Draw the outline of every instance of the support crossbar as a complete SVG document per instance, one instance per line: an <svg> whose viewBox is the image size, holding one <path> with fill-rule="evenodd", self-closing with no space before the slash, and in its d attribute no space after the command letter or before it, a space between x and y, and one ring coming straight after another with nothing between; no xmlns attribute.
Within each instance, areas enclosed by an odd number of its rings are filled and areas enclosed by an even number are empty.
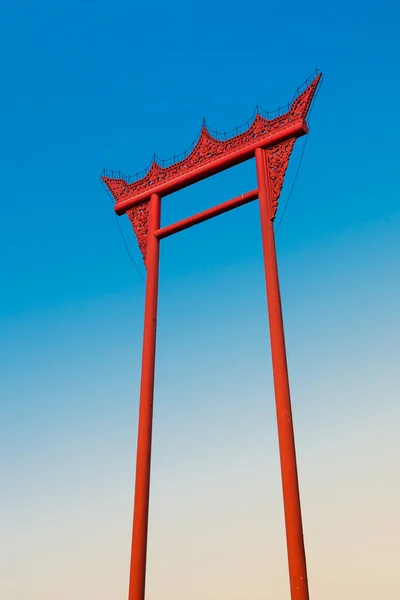
<svg viewBox="0 0 400 600"><path fill-rule="evenodd" d="M192 216L160 229L156 230L153 235L160 240L179 232L224 213L255 200L258 198L258 188L247 193L205 210Z"/></svg>

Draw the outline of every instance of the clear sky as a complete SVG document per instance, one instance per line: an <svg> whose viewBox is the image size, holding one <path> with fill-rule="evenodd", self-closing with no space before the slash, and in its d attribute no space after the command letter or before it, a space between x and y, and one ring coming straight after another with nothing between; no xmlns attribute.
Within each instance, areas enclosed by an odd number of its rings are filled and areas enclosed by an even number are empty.
<svg viewBox="0 0 400 600"><path fill-rule="evenodd" d="M2 69L0 169L2 174L0 336L1 393L0 410L0 597L5 600L106 600L127 597L144 293L144 285L125 250L109 198L98 182L103 167L134 173L147 165L154 151L165 159L184 150L198 134L204 115L212 129L229 130L249 119L257 103L270 111L287 102L317 66L325 77L310 119L310 134L299 175L277 238L310 583L312 598L351 600L400 597L398 562L400 551L399 389L400 223L398 160L400 81L398 27L400 12L397 2L260 2L137 3L133 2L4 2L0 10ZM148 565L147 600L256 600L289 598L267 319L258 215L256 202L167 240L162 244L152 486ZM162 221L166 224L256 187L253 161L164 200ZM305 139L298 140L282 193L280 215L289 193ZM126 217L119 219L135 262L144 276L141 257Z"/></svg>

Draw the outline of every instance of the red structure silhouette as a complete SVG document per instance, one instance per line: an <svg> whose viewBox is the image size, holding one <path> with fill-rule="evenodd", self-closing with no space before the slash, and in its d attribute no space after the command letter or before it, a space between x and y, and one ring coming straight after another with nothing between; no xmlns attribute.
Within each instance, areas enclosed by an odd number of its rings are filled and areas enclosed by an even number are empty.
<svg viewBox="0 0 400 600"><path fill-rule="evenodd" d="M286 169L296 139L308 133L308 127L305 120L321 79L321 73L317 75L295 99L285 114L269 119L257 111L253 120L245 130L225 139L213 136L204 124L199 137L191 151L169 164L155 159L142 177L126 178L119 173L103 174L102 179L115 200L115 212L119 215L128 214L138 241L147 271L137 453L129 595L129 600L144 600L146 564L150 477L158 288L160 240L194 225L254 200L259 200L275 395L290 583L291 600L308 600L309 597L291 405L274 233L274 221ZM255 157L258 187L254 190L171 225L160 228L161 198L247 160Z"/></svg>

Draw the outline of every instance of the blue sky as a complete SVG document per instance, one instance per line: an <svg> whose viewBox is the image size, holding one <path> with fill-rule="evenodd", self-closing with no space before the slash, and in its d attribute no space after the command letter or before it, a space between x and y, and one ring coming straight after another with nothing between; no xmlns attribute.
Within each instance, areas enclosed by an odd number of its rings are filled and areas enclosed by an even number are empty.
<svg viewBox="0 0 400 600"><path fill-rule="evenodd" d="M397 508L400 498L397 433L399 385L400 225L398 157L400 81L398 32L399 8L395 2L322 4L202 2L198 4L71 2L8 3L0 9L3 90L0 159L2 178L0 337L1 390L0 461L3 480L0 505L3 546L0 555L0 596L8 599L87 598L90 593L100 600L126 595L127 586L139 385L144 286L129 258L115 222L112 205L98 179L103 167L133 173L146 167L154 152L165 159L187 148L199 132L203 116L214 130L229 130L249 119L257 103L270 111L287 102L317 66L325 76L310 119L310 133L299 175L277 238L311 590L327 600L400 594L394 557L400 553ZM248 592L256 599L270 595L287 599L288 591L264 283L256 202L166 240L162 243L151 518L149 548L148 598L238 599ZM165 225L256 187L253 161L164 199L162 221ZM297 142L281 196L280 215L287 200L305 139ZM144 276L141 257L126 217L119 220L134 260Z"/></svg>

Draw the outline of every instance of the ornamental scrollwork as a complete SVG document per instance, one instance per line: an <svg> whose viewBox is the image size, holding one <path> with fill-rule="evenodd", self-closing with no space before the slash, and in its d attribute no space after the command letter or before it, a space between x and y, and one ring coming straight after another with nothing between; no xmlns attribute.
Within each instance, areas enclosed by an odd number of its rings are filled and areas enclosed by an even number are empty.
<svg viewBox="0 0 400 600"><path fill-rule="evenodd" d="M117 204L128 199L133 199L138 195L161 183L174 180L189 172L194 171L201 166L211 163L222 156L226 156L250 145L257 141L261 142L268 139L273 133L304 120L309 110L322 75L318 75L314 80L294 101L286 113L273 119L266 119L258 112L247 130L226 140L217 139L211 135L206 126L203 125L198 141L190 153L183 159L167 167L160 166L157 162L153 161L147 173L141 178L128 184L124 179L104 176L103 180L114 198ZM273 171L277 168L278 156L272 152L270 158ZM279 178L277 174L274 188L278 185Z"/></svg>
<svg viewBox="0 0 400 600"><path fill-rule="evenodd" d="M149 215L149 200L132 209L127 213L130 220L138 242L139 248L142 254L145 266L146 266L147 250L148 221Z"/></svg>
<svg viewBox="0 0 400 600"><path fill-rule="evenodd" d="M272 219L275 217L278 206L278 202L291 153L295 142L294 138L284 142L267 150L267 158L268 170L271 188L272 213L271 215Z"/></svg>

